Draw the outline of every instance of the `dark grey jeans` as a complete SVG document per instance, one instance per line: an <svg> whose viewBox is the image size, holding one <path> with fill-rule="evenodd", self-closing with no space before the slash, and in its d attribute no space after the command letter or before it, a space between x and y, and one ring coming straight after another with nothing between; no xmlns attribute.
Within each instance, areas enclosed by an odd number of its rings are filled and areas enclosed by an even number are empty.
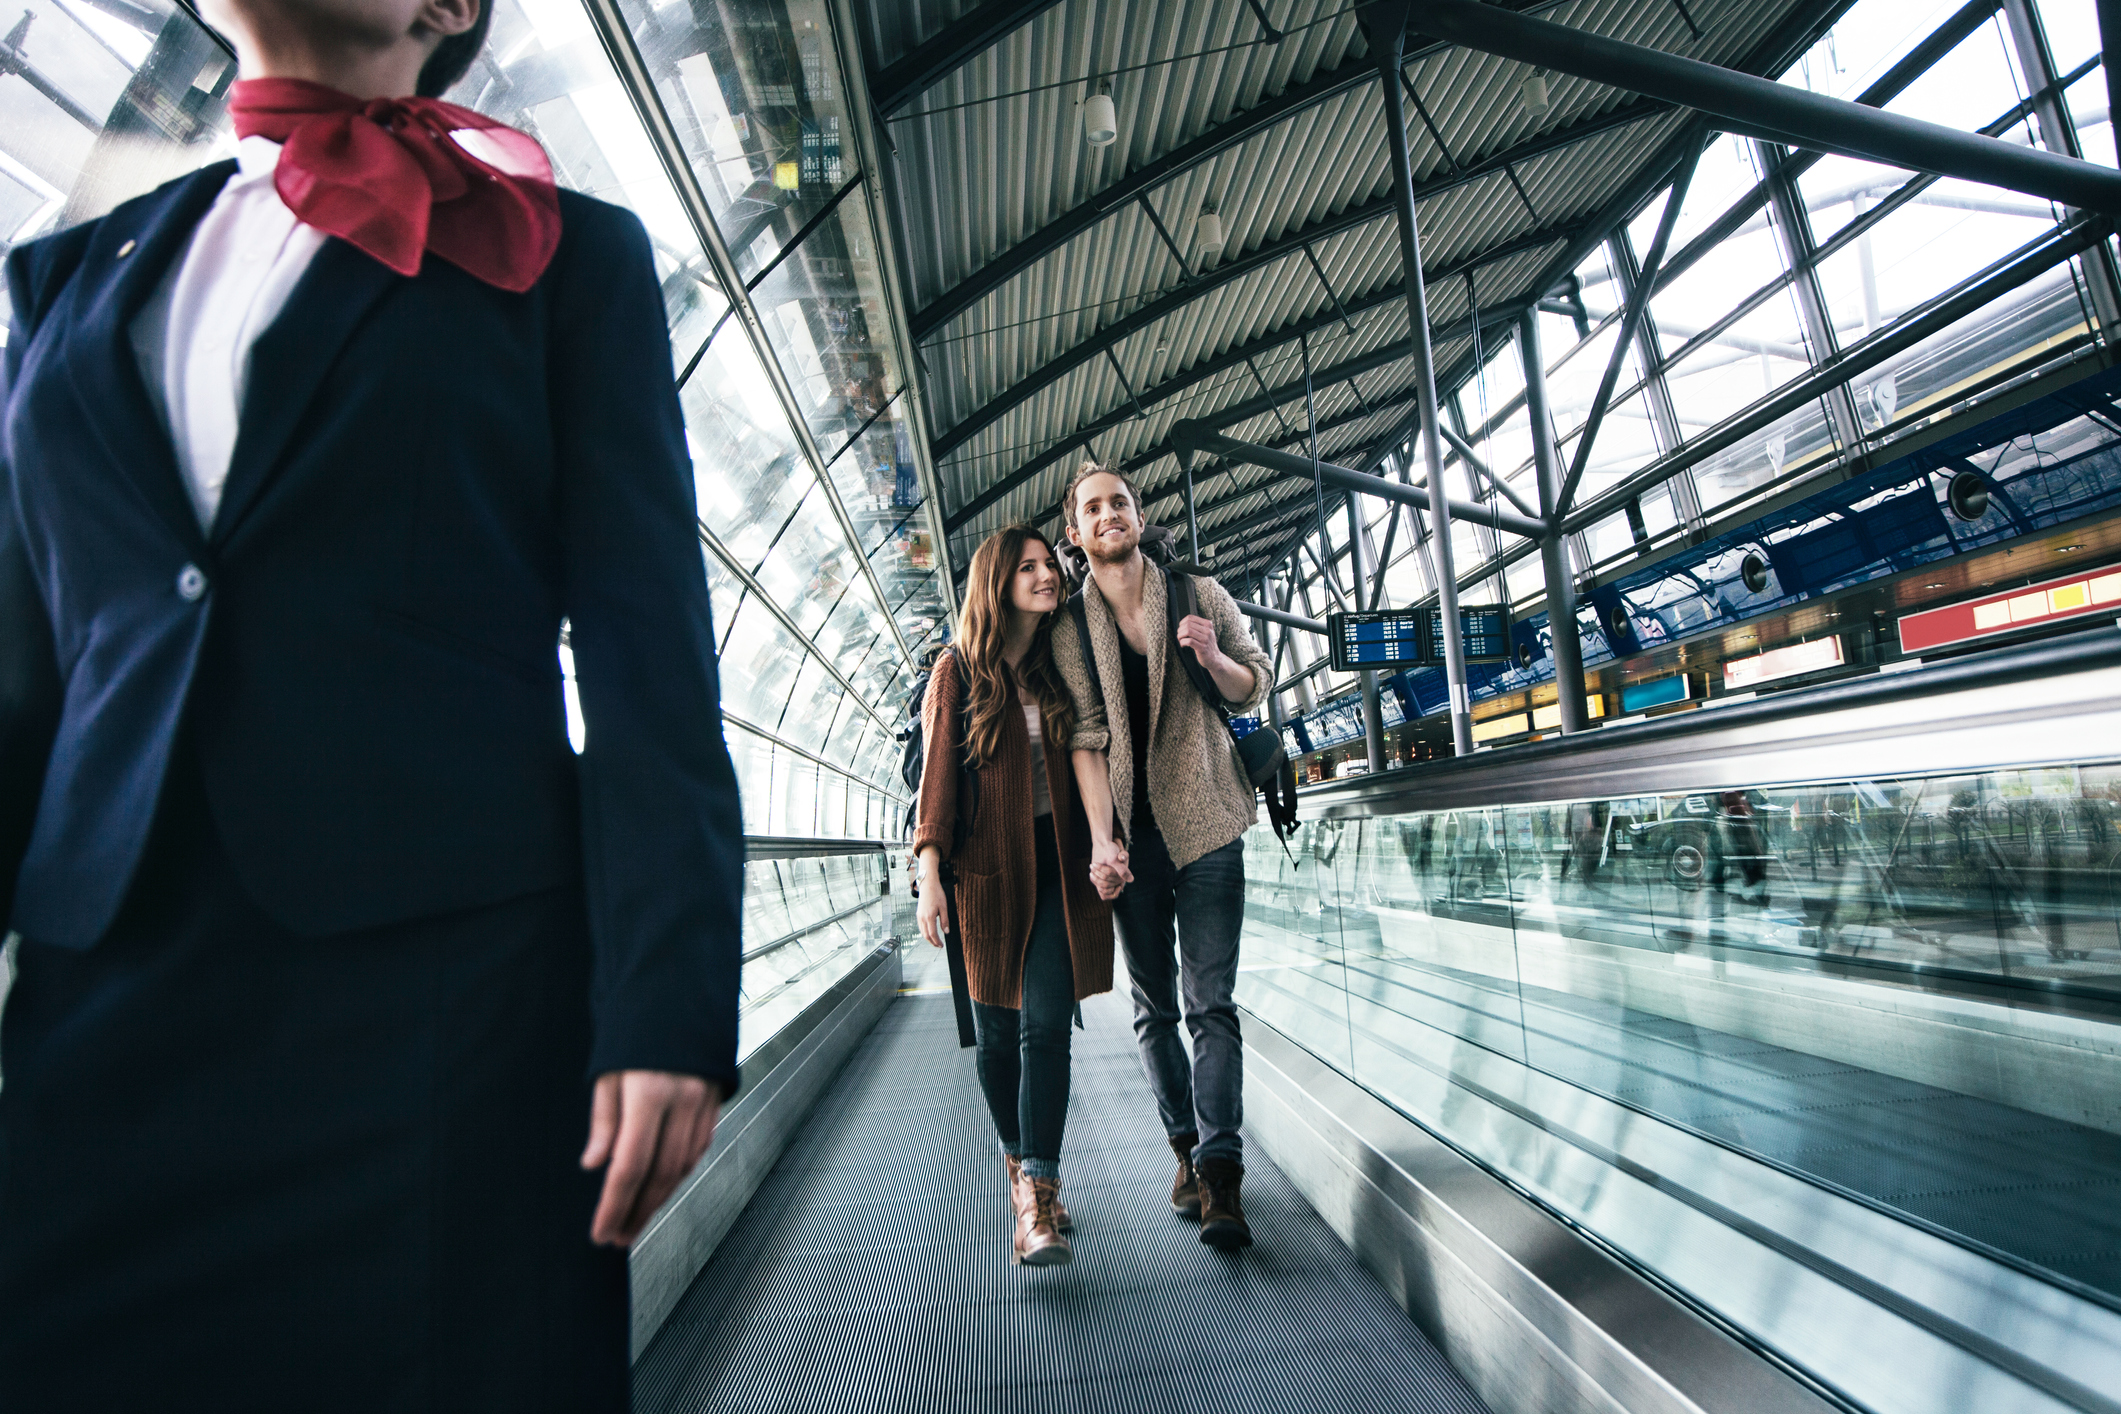
<svg viewBox="0 0 2121 1414"><path fill-rule="evenodd" d="M1242 840L1234 841L1181 868L1175 868L1163 838L1152 825L1135 830L1128 846L1133 881L1116 900L1114 912L1130 978L1140 1053L1168 1135L1199 1133L1196 1161L1241 1158L1243 1060L1234 995L1245 896ZM1194 1045L1190 1062L1178 1033L1183 995L1183 1018Z"/></svg>
<svg viewBox="0 0 2121 1414"><path fill-rule="evenodd" d="M977 1041L976 1068L1004 1152L1020 1159L1028 1177L1057 1179L1070 1091L1070 1025L1076 1006L1071 952L1061 894L1062 877L1051 821L1042 817L1036 822L1038 875L1035 913L1023 960L1021 1010L973 1002Z"/></svg>

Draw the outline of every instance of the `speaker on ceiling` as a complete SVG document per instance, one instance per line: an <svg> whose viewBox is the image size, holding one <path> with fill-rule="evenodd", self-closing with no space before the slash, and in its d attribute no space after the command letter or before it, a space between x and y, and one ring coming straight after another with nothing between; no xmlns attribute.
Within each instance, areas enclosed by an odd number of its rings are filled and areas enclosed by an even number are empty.
<svg viewBox="0 0 2121 1414"><path fill-rule="evenodd" d="M1948 488L1948 503L1954 516L1964 522L1978 521L1985 514L1989 506L1991 493L1987 479L1974 471L1962 471L1953 477Z"/></svg>

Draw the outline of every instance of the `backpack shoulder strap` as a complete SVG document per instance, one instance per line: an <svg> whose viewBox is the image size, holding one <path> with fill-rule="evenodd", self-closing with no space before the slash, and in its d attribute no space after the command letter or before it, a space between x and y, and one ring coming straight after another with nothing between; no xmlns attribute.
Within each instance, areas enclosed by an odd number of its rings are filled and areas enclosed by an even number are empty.
<svg viewBox="0 0 2121 1414"><path fill-rule="evenodd" d="M1078 650L1090 679L1100 711L1106 708L1105 695L1089 629L1086 592L1087 580L1069 600L1069 610L1077 632Z"/></svg>
<svg viewBox="0 0 2121 1414"><path fill-rule="evenodd" d="M1173 637L1173 648L1186 675L1211 709L1227 721L1227 714L1220 691L1192 649L1178 646L1176 642L1177 627L1182 619L1199 613L1198 590L1191 576L1172 569L1165 572L1167 595L1167 625Z"/></svg>

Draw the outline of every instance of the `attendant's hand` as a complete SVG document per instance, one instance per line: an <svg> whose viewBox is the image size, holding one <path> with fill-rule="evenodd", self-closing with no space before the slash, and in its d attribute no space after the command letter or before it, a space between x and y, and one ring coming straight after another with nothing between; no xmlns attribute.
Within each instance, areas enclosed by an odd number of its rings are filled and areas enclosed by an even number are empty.
<svg viewBox="0 0 2121 1414"><path fill-rule="evenodd" d="M1181 619L1175 633L1176 640L1180 646L1192 649L1201 665L1213 675L1219 669L1234 665L1221 648L1213 621L1201 615L1188 615Z"/></svg>
<svg viewBox="0 0 2121 1414"><path fill-rule="evenodd" d="M1115 839L1093 840L1090 876L1102 900L1113 901L1132 879L1127 850Z"/></svg>
<svg viewBox="0 0 2121 1414"><path fill-rule="evenodd" d="M654 1214L696 1166L712 1141L722 1099L716 1088L700 1077L659 1071L629 1070L604 1073L595 1081L588 1142L580 1161L586 1171L609 1165L590 1235L595 1243L629 1248Z"/></svg>
<svg viewBox="0 0 2121 1414"><path fill-rule="evenodd" d="M945 935L948 931L947 897L938 872L932 869L924 869L920 885L916 916L917 927L921 935L937 948L945 947Z"/></svg>

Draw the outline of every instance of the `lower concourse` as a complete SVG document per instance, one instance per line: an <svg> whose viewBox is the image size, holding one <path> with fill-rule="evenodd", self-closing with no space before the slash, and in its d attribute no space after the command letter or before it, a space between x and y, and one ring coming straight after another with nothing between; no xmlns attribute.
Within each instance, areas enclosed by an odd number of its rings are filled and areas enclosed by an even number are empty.
<svg viewBox="0 0 2121 1414"><path fill-rule="evenodd" d="M494 0L488 41L446 98L536 138L559 185L626 209L647 233L682 416L744 845L738 1090L704 1159L648 1224L628 1259L634 1409L677 1411L1783 1411L2121 1411L2121 185L2113 124L2121 13L2099 0ZM1018 523L1063 546L1086 462L1121 471L1177 563L1227 590L1273 684L1229 729L1287 756L1296 821L1245 832L1238 970L1250 1249L1217 1251L1166 1200L1173 1159L1137 1046L1127 980L1081 1003L1064 1174L1074 1260L1047 1270L1013 1264L1010 1195L944 960L916 923L911 704L943 649L965 647L974 552ZM0 256L236 153L234 49L188 0L27 0L0 43ZM594 762L588 639L545 627L534 664L487 662L563 695L574 753Z"/></svg>

